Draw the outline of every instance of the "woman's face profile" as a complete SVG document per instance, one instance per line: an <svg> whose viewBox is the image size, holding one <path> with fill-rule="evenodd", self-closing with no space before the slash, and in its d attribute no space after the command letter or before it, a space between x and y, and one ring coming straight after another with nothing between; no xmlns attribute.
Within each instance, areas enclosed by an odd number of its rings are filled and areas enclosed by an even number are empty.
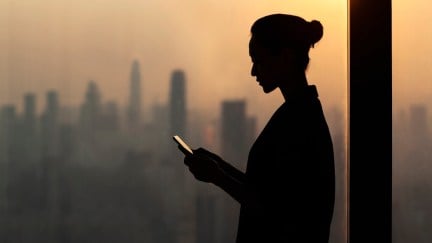
<svg viewBox="0 0 432 243"><path fill-rule="evenodd" d="M285 52L277 53L271 53L268 49L261 46L257 43L256 43L252 37L249 44L249 54L251 58L252 62L251 75L257 78L255 79L263 89L264 93L269 93L276 89L276 88L280 87L281 82L283 82L290 73L290 60L289 55L285 55Z"/></svg>

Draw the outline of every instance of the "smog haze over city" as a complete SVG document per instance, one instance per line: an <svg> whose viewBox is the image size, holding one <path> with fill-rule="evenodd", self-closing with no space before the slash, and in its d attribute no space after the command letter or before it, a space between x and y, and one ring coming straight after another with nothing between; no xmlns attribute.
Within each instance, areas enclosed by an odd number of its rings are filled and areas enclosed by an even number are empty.
<svg viewBox="0 0 432 243"><path fill-rule="evenodd" d="M238 205L218 189L196 182L184 167L182 157L171 138L176 133L183 135L193 147L206 147L220 154L243 171L250 146L272 114L284 100L278 90L266 95L250 73L251 65L248 49L251 25L257 18L273 13L287 13L301 16L307 20L318 20L324 25L324 37L310 52L310 63L307 73L309 83L316 85L333 138L336 168L336 203L330 243L346 243L346 198L348 94L348 2L341 0L315 1L274 1L244 0L224 3L212 0L159 0L28 1L0 0L0 219L0 241L65 242L94 242L110 240L117 242L234 242ZM431 224L432 214L432 182L425 180L431 175L432 135L430 130L432 105L432 46L430 4L420 0L407 2L395 0L393 4L393 30L394 200L394 242L427 242L432 236L424 227Z"/></svg>
<svg viewBox="0 0 432 243"><path fill-rule="evenodd" d="M141 1L129 0L121 2L115 1L73 1L39 1L23 2L1 1L1 32L0 47L3 54L1 58L1 103L20 104L22 95L29 91L42 96L48 89L59 90L62 104L81 104L88 80L94 80L99 84L104 99L113 100L121 105L126 105L128 94L128 74L132 60L140 60L142 76L143 107L149 107L156 102L164 102L167 98L168 83L170 72L174 69L182 69L186 71L188 82L188 102L191 109L202 109L214 114L218 112L220 100L228 98L245 98L250 102L249 109L254 113L260 113L259 123L263 125L270 114L283 101L279 93L265 96L250 73L251 63L248 52L249 30L254 20L269 13L284 12L300 14L307 20L318 19L323 23L325 30L323 40L311 51L310 82L318 85L323 104L329 106L346 104L347 22L346 4L334 0L307 8L312 1L294 1L290 3L253 1L224 4L214 1L173 1L163 2L151 0ZM42 98L37 109L44 107Z"/></svg>

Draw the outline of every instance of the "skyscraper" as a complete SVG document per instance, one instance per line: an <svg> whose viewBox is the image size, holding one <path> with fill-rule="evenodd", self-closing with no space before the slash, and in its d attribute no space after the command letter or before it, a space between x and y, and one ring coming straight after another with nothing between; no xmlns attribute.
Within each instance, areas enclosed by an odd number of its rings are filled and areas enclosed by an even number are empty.
<svg viewBox="0 0 432 243"><path fill-rule="evenodd" d="M30 93L29 93L24 96L24 124L24 128L27 135L32 135L35 133L36 125L36 98L34 94Z"/></svg>
<svg viewBox="0 0 432 243"><path fill-rule="evenodd" d="M169 153L171 156L170 161L172 162L171 166L175 172L173 174L173 185L171 189L176 193L172 195L177 201L177 207L174 218L178 223L176 230L177 237L176 241L180 243L183 242L193 242L196 235L194 230L195 220L192 216L195 212L195 202L192 198L194 189L191 185L191 180L188 180L184 166L182 163L178 163L182 158L181 152L172 143L171 149L173 150ZM171 75L169 99L169 128L170 136L177 134L183 137L187 137L186 125L187 115L186 101L185 74L183 70L174 70Z"/></svg>
<svg viewBox="0 0 432 243"><path fill-rule="evenodd" d="M46 95L46 106L43 114L41 123L42 127L42 156L46 157L58 156L58 122L59 108L58 93L55 91L49 91Z"/></svg>
<svg viewBox="0 0 432 243"><path fill-rule="evenodd" d="M19 138L21 146L22 161L30 164L36 162L38 159L38 151L37 130L36 104L36 96L32 93L27 93L24 97L24 113L22 118L22 122L20 124L20 128L15 135Z"/></svg>
<svg viewBox="0 0 432 243"><path fill-rule="evenodd" d="M246 158L247 152L247 146L249 138L247 132L249 123L248 119L246 115L246 102L243 100L228 100L222 102L221 127L221 142L222 156L228 160L228 161L232 161L235 165L239 166L244 163Z"/></svg>
<svg viewBox="0 0 432 243"><path fill-rule="evenodd" d="M112 131L116 131L119 127L118 107L116 103L112 101L111 101L104 104L102 117L100 126L101 125L103 129Z"/></svg>
<svg viewBox="0 0 432 243"><path fill-rule="evenodd" d="M48 91L46 95L47 102L46 105L46 110L45 110L47 115L50 116L50 119L57 119L58 114L59 110L59 106L58 93L55 91Z"/></svg>
<svg viewBox="0 0 432 243"><path fill-rule="evenodd" d="M16 126L17 120L15 107L11 105L8 105L1 107L0 114L0 215L4 217L5 213L8 209L9 200L8 193L9 189L10 181L16 174L12 166L18 162L15 160L14 155L16 142L14 138L14 134L16 131Z"/></svg>
<svg viewBox="0 0 432 243"><path fill-rule="evenodd" d="M132 67L130 75L130 92L128 112L127 117L128 115L128 125L130 129L133 129L137 127L140 123L141 119L140 114L141 116L141 82L140 67L139 63L136 59L135 61L133 61Z"/></svg>
<svg viewBox="0 0 432 243"><path fill-rule="evenodd" d="M415 104L411 106L409 111L410 113L410 125L411 143L416 149L421 151L426 149L430 139L429 135L428 124L428 118L426 105L422 104Z"/></svg>
<svg viewBox="0 0 432 243"><path fill-rule="evenodd" d="M424 136L426 135L428 131L427 120L427 110L426 105L421 104L417 104L415 105L411 105L410 110L410 123L412 131L412 133L415 137L419 137Z"/></svg>
<svg viewBox="0 0 432 243"><path fill-rule="evenodd" d="M248 120L246 113L246 104L245 100L226 100L222 102L221 117L221 149L222 157L242 171L245 164L247 156L247 145L250 138L247 133L249 130L253 130L253 120ZM218 239L216 242L235 242L236 230L238 221L239 205L226 195L224 195L219 198L217 207L219 212L217 214L216 221L217 235Z"/></svg>
<svg viewBox="0 0 432 243"><path fill-rule="evenodd" d="M186 109L186 88L185 73L181 70L176 70L172 72L169 98L170 98L169 104L169 109L170 131L171 135L175 135L175 134L179 135L183 137L187 136L186 131L186 122L187 118Z"/></svg>
<svg viewBox="0 0 432 243"><path fill-rule="evenodd" d="M100 120L101 106L101 95L98 86L92 79L88 84L85 100L81 107L80 116L80 125L82 130L84 134L93 133L98 126L99 118Z"/></svg>

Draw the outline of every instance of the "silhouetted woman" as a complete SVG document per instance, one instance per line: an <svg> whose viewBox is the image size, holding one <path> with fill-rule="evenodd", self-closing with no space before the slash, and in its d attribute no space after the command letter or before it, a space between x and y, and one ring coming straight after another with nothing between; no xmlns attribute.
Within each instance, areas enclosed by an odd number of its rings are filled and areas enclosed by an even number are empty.
<svg viewBox="0 0 432 243"><path fill-rule="evenodd" d="M202 148L194 150L194 155L186 156L184 161L197 180L212 183L221 188L241 204L237 238L237 243L250 242L300 242L321 243L328 242L334 203L334 163L332 141L319 99L316 87L308 84L305 72L309 62L309 49L323 37L323 26L316 20L309 22L297 16L281 14L276 14L259 18L250 29L252 34L249 45L249 53L253 63L251 72L265 93L269 93L278 88L281 92L285 101L274 113L258 137L250 150L245 173L235 168L216 155Z"/></svg>

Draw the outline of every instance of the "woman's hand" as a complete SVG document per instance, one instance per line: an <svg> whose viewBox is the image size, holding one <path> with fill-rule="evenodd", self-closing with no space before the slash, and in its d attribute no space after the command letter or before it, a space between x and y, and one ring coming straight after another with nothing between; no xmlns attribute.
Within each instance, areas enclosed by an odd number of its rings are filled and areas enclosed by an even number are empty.
<svg viewBox="0 0 432 243"><path fill-rule="evenodd" d="M217 161L220 157L204 149L200 148L192 151L195 152L191 155L187 155L184 159L184 163L189 167L189 169L196 179L205 182L215 183L222 175L222 171Z"/></svg>

